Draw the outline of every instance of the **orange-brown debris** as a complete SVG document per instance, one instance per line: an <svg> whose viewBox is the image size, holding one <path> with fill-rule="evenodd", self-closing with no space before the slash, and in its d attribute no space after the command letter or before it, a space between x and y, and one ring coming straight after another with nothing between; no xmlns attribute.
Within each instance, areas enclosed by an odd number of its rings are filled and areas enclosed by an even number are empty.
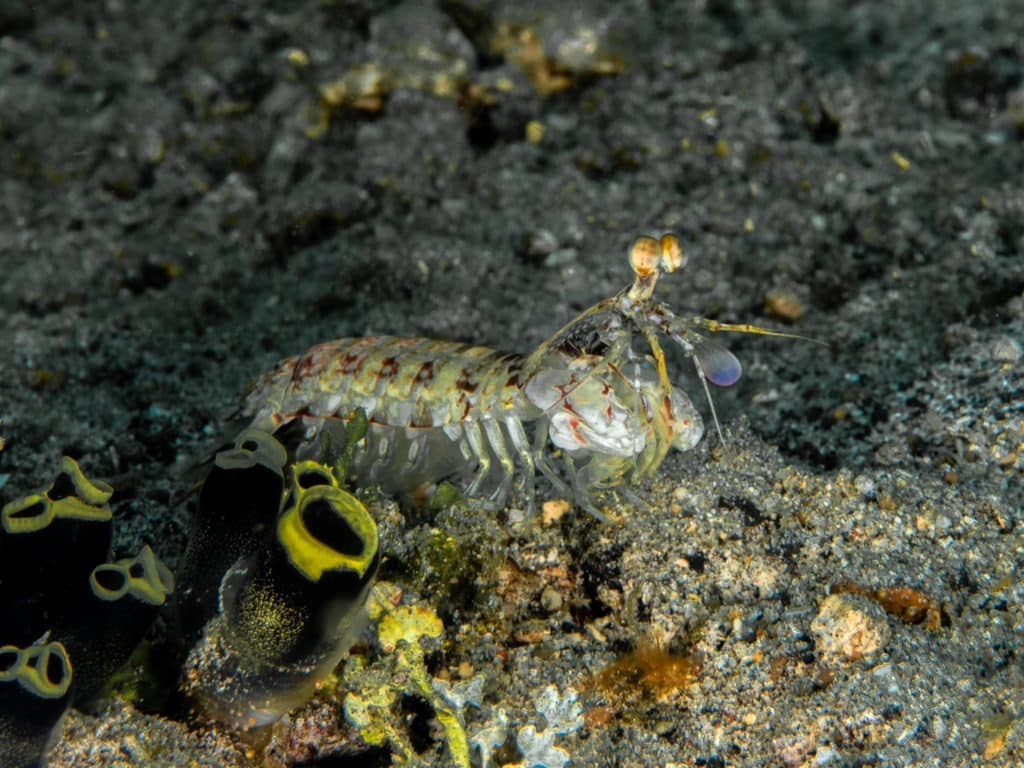
<svg viewBox="0 0 1024 768"><path fill-rule="evenodd" d="M595 685L610 702L626 702L636 704L645 699L657 702L665 702L682 692L694 679L700 666L696 657L673 652L650 641L639 644L637 648L627 653L598 672L594 679Z"/></svg>
<svg viewBox="0 0 1024 768"><path fill-rule="evenodd" d="M933 598L919 590L904 586L881 587L873 589L861 585L851 580L844 580L830 587L830 594L846 593L862 595L876 601L890 614L909 624L924 624L925 628L931 630L938 630L942 623L942 609L940 604Z"/></svg>

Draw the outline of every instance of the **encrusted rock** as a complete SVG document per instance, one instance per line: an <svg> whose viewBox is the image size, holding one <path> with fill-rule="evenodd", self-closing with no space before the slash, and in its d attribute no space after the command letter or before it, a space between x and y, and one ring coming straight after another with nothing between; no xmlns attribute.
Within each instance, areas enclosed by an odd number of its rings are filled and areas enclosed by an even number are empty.
<svg viewBox="0 0 1024 768"><path fill-rule="evenodd" d="M892 636L884 610L875 602L863 596L854 594L835 594L829 596L822 602L817 617L812 621L810 629L817 641L817 648L826 659L852 661L872 656L885 648Z"/></svg>

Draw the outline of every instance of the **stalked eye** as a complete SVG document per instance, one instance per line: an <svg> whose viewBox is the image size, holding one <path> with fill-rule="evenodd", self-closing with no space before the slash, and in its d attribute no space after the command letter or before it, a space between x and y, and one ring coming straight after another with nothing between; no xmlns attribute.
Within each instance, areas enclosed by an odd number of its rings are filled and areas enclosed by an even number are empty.
<svg viewBox="0 0 1024 768"><path fill-rule="evenodd" d="M674 234L668 233L662 235L659 241L661 261L660 260L662 270L666 272L672 272L683 267L686 263L686 259L678 239Z"/></svg>
<svg viewBox="0 0 1024 768"><path fill-rule="evenodd" d="M640 236L634 241L629 254L630 263L637 275L645 277L657 271L664 249L663 245L653 237L647 236Z"/></svg>
<svg viewBox="0 0 1024 768"><path fill-rule="evenodd" d="M709 381L718 386L723 387L731 386L737 382L742 374L742 365L736 356L724 347L708 339L704 339L696 346L696 353L702 373Z"/></svg>

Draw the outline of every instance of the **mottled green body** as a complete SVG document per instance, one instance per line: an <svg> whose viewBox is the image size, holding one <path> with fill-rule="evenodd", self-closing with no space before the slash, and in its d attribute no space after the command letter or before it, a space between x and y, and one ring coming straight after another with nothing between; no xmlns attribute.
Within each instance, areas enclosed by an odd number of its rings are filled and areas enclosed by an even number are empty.
<svg viewBox="0 0 1024 768"><path fill-rule="evenodd" d="M271 430L301 415L318 418L346 417L357 408L364 409L370 424L427 429L513 414L526 419L540 414L523 399L522 357L483 347L429 339L376 336L361 338L341 338L315 346L302 355L282 360L248 399L255 420L253 426Z"/></svg>

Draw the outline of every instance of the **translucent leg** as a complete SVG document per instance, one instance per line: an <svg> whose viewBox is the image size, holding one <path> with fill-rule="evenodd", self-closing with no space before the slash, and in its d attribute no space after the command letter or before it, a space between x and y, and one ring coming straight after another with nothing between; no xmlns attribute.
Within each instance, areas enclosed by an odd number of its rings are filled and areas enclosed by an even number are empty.
<svg viewBox="0 0 1024 768"><path fill-rule="evenodd" d="M504 423L510 439L523 468L523 487L527 500L527 511L531 515L534 509L535 485L535 468L533 456L530 450L528 439L519 419L513 416L506 419Z"/></svg>
<svg viewBox="0 0 1024 768"><path fill-rule="evenodd" d="M589 477L590 463L578 470L571 456L567 454L565 458L572 484L573 494L576 505L590 514L599 521L605 523L609 522L609 518L596 508L589 494L589 488L594 486Z"/></svg>
<svg viewBox="0 0 1024 768"><path fill-rule="evenodd" d="M473 477L466 490L467 496L477 496L480 488L489 474L491 467L491 456L478 422L465 421L464 426L464 432L479 463Z"/></svg>
<svg viewBox="0 0 1024 768"><path fill-rule="evenodd" d="M640 496L627 485L622 485L614 489L614 490L635 507L639 510L650 510L651 508Z"/></svg>
<svg viewBox="0 0 1024 768"><path fill-rule="evenodd" d="M493 419L486 419L483 423L489 444L501 466L502 472L500 483L491 495L490 499L495 505L502 506L508 498L513 482L515 466L515 460L509 451L499 422Z"/></svg>
<svg viewBox="0 0 1024 768"><path fill-rule="evenodd" d="M571 489L561 478L546 459L544 451L547 443L548 431L546 421L540 420L535 435L533 456L536 466L555 489L556 493L567 498L573 498L574 494Z"/></svg>

